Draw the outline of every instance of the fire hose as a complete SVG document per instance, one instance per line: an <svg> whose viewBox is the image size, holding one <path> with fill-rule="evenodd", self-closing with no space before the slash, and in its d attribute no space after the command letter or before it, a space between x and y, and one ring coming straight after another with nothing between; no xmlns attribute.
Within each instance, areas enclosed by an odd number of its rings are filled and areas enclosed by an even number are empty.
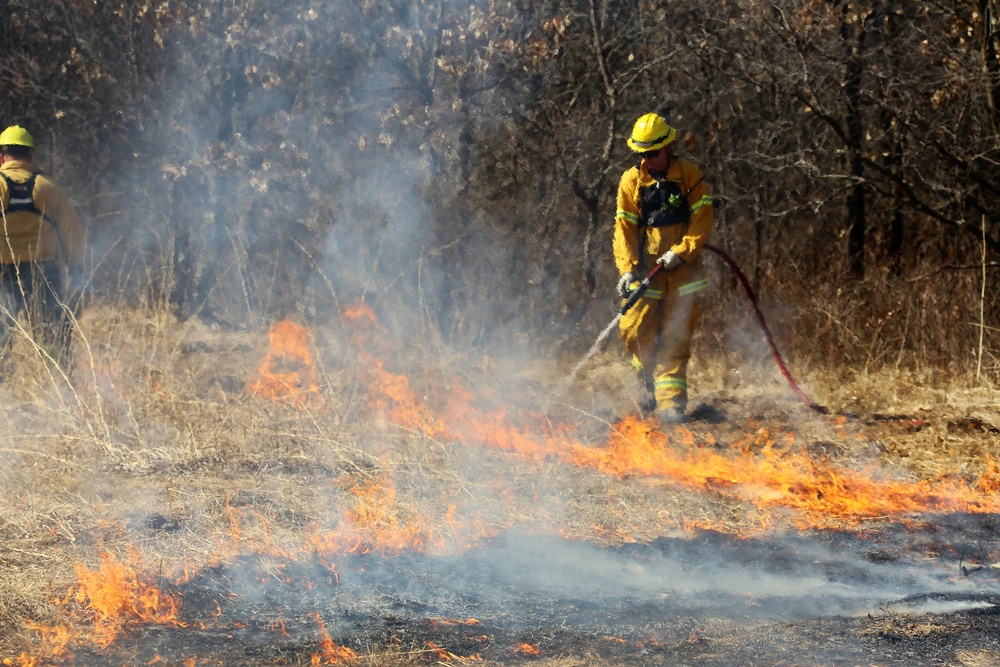
<svg viewBox="0 0 1000 667"><path fill-rule="evenodd" d="M780 371L796 395L811 409L822 414L829 414L829 410L812 400L805 392L800 389L791 375L777 347L771 332L760 309L757 297L744 274L733 259L724 250L706 243L703 247L717 255L728 265L743 287L750 301L773 356ZM657 264L648 275L644 277L636 288L629 293L618 314L604 330L589 351L573 369L569 377L571 379L598 349L600 345L617 323L638 301L648 289L652 280L663 268L663 264Z"/></svg>
<svg viewBox="0 0 1000 667"><path fill-rule="evenodd" d="M742 285L753 308L758 322L764 334L776 363L779 369L791 388L802 401L810 408L822 414L829 414L829 410L815 402L804 392L798 386L791 375L776 345L771 332L760 309L757 297L750 285L748 280L736 263L726 252L719 248L710 244L706 244L702 247L718 255L729 267Z"/></svg>

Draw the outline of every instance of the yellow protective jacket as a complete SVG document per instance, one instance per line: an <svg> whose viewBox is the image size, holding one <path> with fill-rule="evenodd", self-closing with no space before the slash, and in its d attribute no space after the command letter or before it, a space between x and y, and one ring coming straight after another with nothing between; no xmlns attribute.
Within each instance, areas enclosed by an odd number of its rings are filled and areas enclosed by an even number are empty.
<svg viewBox="0 0 1000 667"><path fill-rule="evenodd" d="M0 264L11 264L36 261L57 261L73 269L81 268L84 262L85 244L85 233L67 196L61 188L40 173L36 178L32 195L33 204L44 216L24 210L7 213L0 217L3 233L0 237ZM24 183L29 180L33 172L30 162L22 160L9 160L0 166L0 172L15 183ZM0 177L0 204L6 212L10 203L10 193L6 180Z"/></svg>
<svg viewBox="0 0 1000 667"><path fill-rule="evenodd" d="M656 182L644 164L627 170L621 177L617 195L617 208L614 227L613 248L616 265L620 275L630 272L639 273L651 271L658 257L670 249L688 263L696 259L714 224L712 200L700 171L694 164L671 156L665 179L677 183L688 204L690 215L689 222L662 227L645 227L641 211L642 189L654 186ZM639 242L645 236L645 252L640 254Z"/></svg>

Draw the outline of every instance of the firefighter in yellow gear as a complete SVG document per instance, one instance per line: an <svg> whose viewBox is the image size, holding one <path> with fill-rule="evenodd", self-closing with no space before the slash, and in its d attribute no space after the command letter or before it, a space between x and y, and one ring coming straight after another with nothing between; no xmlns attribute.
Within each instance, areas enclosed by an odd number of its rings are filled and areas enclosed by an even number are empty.
<svg viewBox="0 0 1000 667"><path fill-rule="evenodd" d="M64 368L68 366L72 321L78 313L85 245L85 232L66 193L50 179L38 172L32 165L35 143L29 132L20 126L11 126L0 132L0 197L2 232L0 236L0 355L6 351L16 329L15 319L23 312L46 361L53 361Z"/></svg>
<svg viewBox="0 0 1000 667"><path fill-rule="evenodd" d="M618 189L613 241L614 258L620 275L618 290L624 297L658 264L664 266L652 280L647 291L620 319L620 334L650 397L650 402L662 422L686 422L687 392L687 368L691 352L691 339L699 316L698 293L707 286L700 253L714 224L712 199L701 172L695 165L674 155L672 148L677 133L662 116L649 112L636 121L626 145L641 158L638 166L630 168L622 175Z"/></svg>

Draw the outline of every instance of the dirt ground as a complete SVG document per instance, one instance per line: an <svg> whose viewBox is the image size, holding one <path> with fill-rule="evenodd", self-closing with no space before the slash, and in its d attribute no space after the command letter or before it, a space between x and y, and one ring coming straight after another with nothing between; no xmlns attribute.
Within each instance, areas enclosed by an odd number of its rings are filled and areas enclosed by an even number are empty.
<svg viewBox="0 0 1000 667"><path fill-rule="evenodd" d="M95 313L86 323L86 361L67 382L46 372L23 344L5 364L20 371L0 384L6 460L1 479L0 654L7 664L483 664L508 665L1000 665L1000 567L996 464L1000 415L989 386L940 388L899 374L831 379L798 378L831 413L823 415L802 405L774 369L693 368L693 411L701 420L665 428L639 410L640 396L621 354L602 351L571 386L563 379L574 358L558 363L401 351L378 336L378 327L340 330L308 334L306 358L286 350L266 369L292 393L251 391L276 343L262 333L236 333L151 317L143 323Z"/></svg>

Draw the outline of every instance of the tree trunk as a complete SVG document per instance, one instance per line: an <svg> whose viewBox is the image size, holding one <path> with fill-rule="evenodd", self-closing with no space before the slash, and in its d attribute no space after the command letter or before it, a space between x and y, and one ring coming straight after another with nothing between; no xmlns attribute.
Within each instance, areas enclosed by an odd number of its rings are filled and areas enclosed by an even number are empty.
<svg viewBox="0 0 1000 667"><path fill-rule="evenodd" d="M848 150L850 157L850 173L854 183L848 196L848 220L849 226L848 253L850 261L851 272L858 278L864 277L864 251L866 236L865 221L866 207L863 173L864 168L863 145L864 134L861 107L863 66L863 51L866 34L865 19L858 16L855 22L858 26L856 35L851 35L853 23L847 20L847 14L854 10L851 3L844 7L844 19L842 23L842 35L849 51L845 75L845 93L847 97L847 108Z"/></svg>
<svg viewBox="0 0 1000 667"><path fill-rule="evenodd" d="M979 0L979 9L982 19L983 29L981 45L985 71L988 77L986 90L987 100L994 126L994 132L1000 130L1000 78L1000 62L998 58L996 41L998 36L994 22L998 19L995 15L994 6L997 0Z"/></svg>

